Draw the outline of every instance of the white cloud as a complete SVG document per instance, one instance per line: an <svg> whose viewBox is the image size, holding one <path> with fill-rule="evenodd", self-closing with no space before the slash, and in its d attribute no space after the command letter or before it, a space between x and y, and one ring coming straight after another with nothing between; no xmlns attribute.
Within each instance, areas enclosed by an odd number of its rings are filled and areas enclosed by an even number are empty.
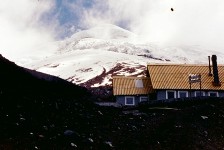
<svg viewBox="0 0 224 150"><path fill-rule="evenodd" d="M124 26L128 29L139 35L142 35L146 41L153 42L155 41L167 44L174 44L199 45L214 49L221 47L224 48L223 40L224 34L223 26L224 26L224 0L130 0L94 0L86 1L80 0L72 1L68 0L60 1L61 6L56 6L56 0L8 0L1 3L0 8L0 53L9 58L23 57L36 50L45 51L51 49L51 44L47 44L55 40L55 36L60 37L60 34L69 30L64 28L69 28L73 31L77 31L77 24L82 27L90 27L95 26L100 23L110 23ZM65 23L61 25L60 19L68 21L71 17L71 22ZM73 12L74 17L70 16L69 12ZM44 45L48 45L44 48L40 48ZM42 16L47 16L43 20ZM170 10L174 7L174 11ZM66 12L65 10L70 10ZM67 19L63 17L68 17Z"/></svg>
<svg viewBox="0 0 224 150"><path fill-rule="evenodd" d="M40 0L16 0L12 1L8 0L10 1L5 1L1 3L0 8L0 42L1 40L0 49L0 53L7 57L11 59L15 59L19 57L27 55L32 51L36 50L38 46L45 43L50 42L54 40L54 35L53 28L50 28L50 26L46 25L40 20L42 15L50 10L55 5L53 0L44 1Z"/></svg>
<svg viewBox="0 0 224 150"><path fill-rule="evenodd" d="M99 0L95 0L95 3L92 8L84 11L85 16L84 23L89 26L93 26L99 23L103 22L117 24L126 21L127 28L140 35L144 36L146 40L151 41L155 41L163 43L182 44L190 45L195 44L209 47L213 48L224 47L223 42L224 32L223 28L224 24L224 0L154 0L118 0L120 1L110 0L105 1ZM175 11L170 11L172 7Z"/></svg>

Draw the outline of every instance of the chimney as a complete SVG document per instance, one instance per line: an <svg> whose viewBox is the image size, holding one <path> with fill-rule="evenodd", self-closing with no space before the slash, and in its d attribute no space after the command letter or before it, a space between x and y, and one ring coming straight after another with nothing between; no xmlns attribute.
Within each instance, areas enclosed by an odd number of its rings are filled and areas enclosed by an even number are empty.
<svg viewBox="0 0 224 150"><path fill-rule="evenodd" d="M212 55L212 59L213 71L214 82L213 83L214 86L220 86L221 84L219 80L218 70L217 61L217 56L216 55Z"/></svg>
<svg viewBox="0 0 224 150"><path fill-rule="evenodd" d="M207 75L212 76L211 69L211 65L210 60L211 60L210 56L208 56L209 66L209 74Z"/></svg>

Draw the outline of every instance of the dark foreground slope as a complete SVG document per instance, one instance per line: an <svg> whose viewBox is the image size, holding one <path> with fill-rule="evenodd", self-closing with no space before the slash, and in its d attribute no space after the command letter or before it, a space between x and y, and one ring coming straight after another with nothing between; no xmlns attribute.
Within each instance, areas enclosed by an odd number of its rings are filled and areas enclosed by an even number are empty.
<svg viewBox="0 0 224 150"><path fill-rule="evenodd" d="M20 67L6 59L2 56L0 54L0 92L4 94L5 93L15 93L18 95L23 95L21 96L28 95L34 95L36 96L41 95L45 95L49 96L54 97L54 94L57 98L59 95L66 96L71 96L76 97L81 96L86 93L85 89L75 85L57 77L38 72L24 68Z"/></svg>
<svg viewBox="0 0 224 150"><path fill-rule="evenodd" d="M224 100L212 99L195 103L187 103L168 106L176 109L153 108L145 107L128 110L111 108L101 108L87 101L90 97L86 91L80 87L69 84L55 78L40 79L40 74L38 74L38 79L35 72L30 73L3 58L0 58L1 76L0 84L1 89L0 94L0 149L68 149L171 149L224 149Z"/></svg>

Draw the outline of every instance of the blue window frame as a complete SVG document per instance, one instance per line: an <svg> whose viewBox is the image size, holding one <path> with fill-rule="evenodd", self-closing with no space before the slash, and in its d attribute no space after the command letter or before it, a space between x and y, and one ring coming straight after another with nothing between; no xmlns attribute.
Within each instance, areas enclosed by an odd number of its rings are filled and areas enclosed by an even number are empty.
<svg viewBox="0 0 224 150"><path fill-rule="evenodd" d="M176 91L172 90L167 90L166 93L166 99L169 99L176 98Z"/></svg>
<svg viewBox="0 0 224 150"><path fill-rule="evenodd" d="M188 91L178 91L178 98L184 98L188 97Z"/></svg>
<svg viewBox="0 0 224 150"><path fill-rule="evenodd" d="M135 98L132 96L126 96L125 99L125 105L135 105Z"/></svg>
<svg viewBox="0 0 224 150"><path fill-rule="evenodd" d="M195 91L194 96L196 97L205 96L205 92L203 91Z"/></svg>
<svg viewBox="0 0 224 150"><path fill-rule="evenodd" d="M208 92L208 96L213 97L219 97L219 96L218 92L216 92L210 91L212 92Z"/></svg>

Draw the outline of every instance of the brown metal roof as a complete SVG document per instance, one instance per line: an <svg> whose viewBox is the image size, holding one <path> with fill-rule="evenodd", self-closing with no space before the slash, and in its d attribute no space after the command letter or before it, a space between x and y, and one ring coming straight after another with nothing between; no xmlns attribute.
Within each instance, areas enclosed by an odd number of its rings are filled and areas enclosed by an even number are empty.
<svg viewBox="0 0 224 150"><path fill-rule="evenodd" d="M149 94L149 93L152 89L151 82L150 84L150 79L146 77L132 77L118 76L114 76L113 79L113 94L116 95L140 95ZM136 87L136 80L142 80L143 86L144 87Z"/></svg>
<svg viewBox="0 0 224 150"><path fill-rule="evenodd" d="M147 68L149 72L153 88L154 89L188 89L190 88L189 81L189 74L201 74L201 79L202 89L205 90L224 90L224 66L218 66L219 79L221 83L221 86L214 86L213 83L214 78L213 77L208 75L209 71L208 65L190 65L182 64L184 65L176 64L149 64ZM193 83L192 85L192 89L200 89L200 83Z"/></svg>

